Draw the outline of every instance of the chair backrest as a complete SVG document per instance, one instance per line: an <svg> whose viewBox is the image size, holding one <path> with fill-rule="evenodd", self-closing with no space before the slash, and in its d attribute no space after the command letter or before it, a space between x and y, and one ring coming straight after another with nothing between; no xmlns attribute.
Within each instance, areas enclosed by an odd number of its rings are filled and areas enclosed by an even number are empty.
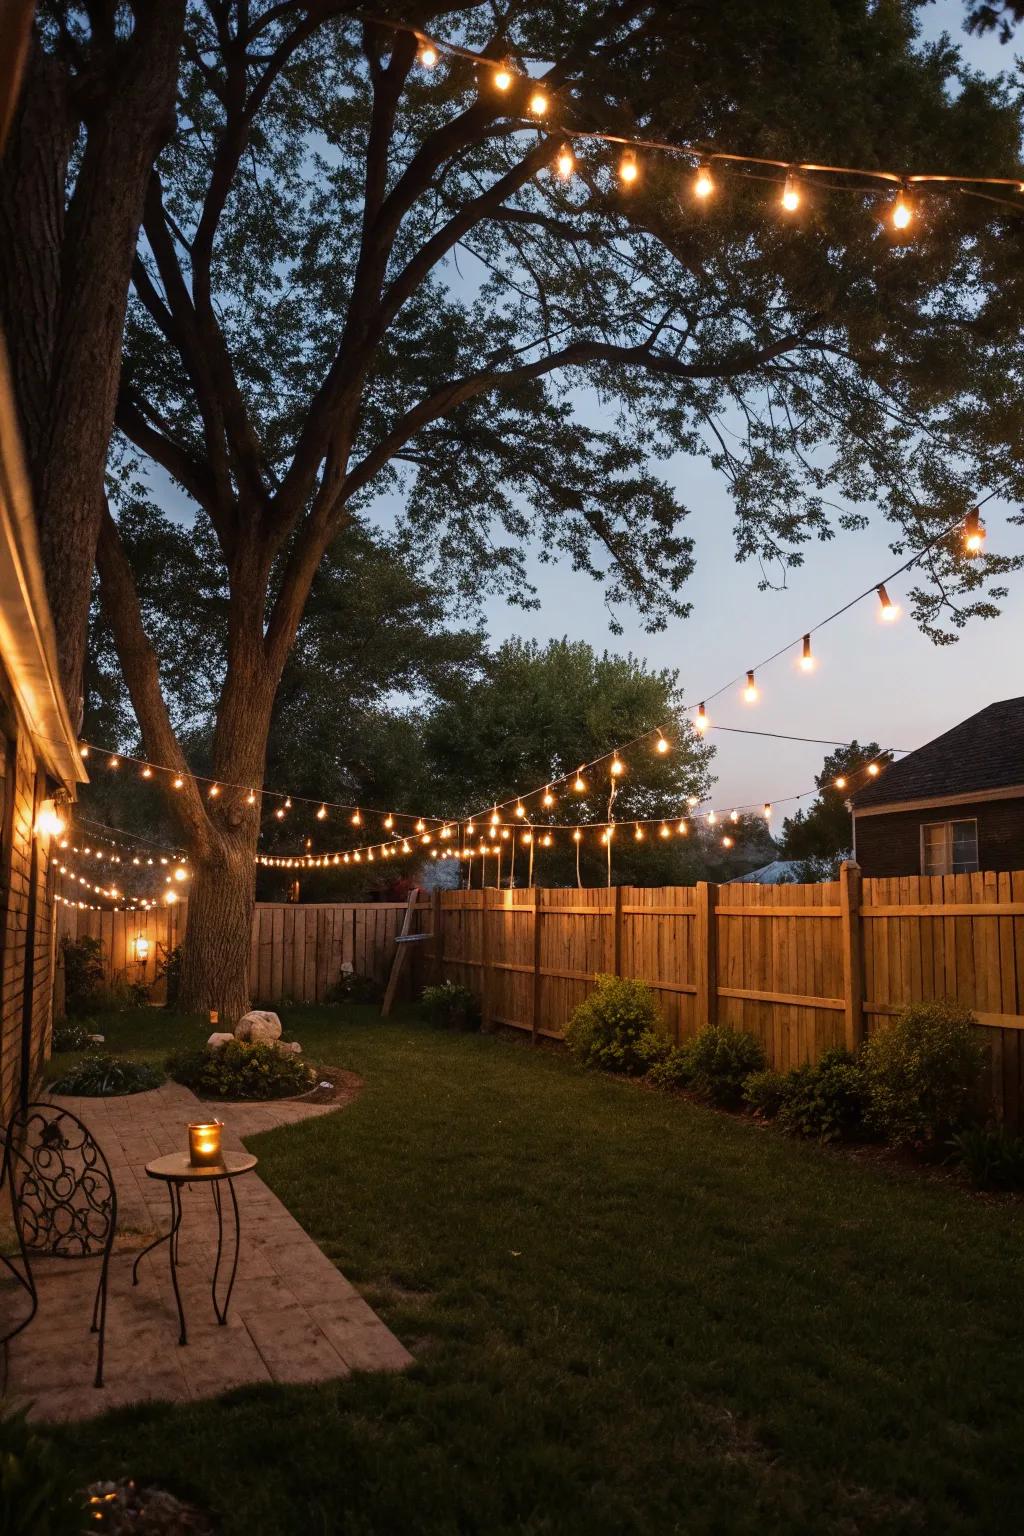
<svg viewBox="0 0 1024 1536"><path fill-rule="evenodd" d="M72 1113L48 1102L36 1102L14 1112L7 1126L4 1156L9 1175L13 1217L24 1249L67 1259L100 1255L109 1248L116 1219L116 1191L108 1160L87 1127Z"/></svg>

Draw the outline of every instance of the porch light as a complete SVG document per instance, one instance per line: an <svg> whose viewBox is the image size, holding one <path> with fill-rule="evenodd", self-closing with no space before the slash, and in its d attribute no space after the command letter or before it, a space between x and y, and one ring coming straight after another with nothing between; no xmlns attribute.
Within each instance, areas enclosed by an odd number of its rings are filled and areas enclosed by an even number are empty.
<svg viewBox="0 0 1024 1536"><path fill-rule="evenodd" d="M47 837L61 837L66 830L66 822L52 798L43 801L39 808L34 828L36 835Z"/></svg>

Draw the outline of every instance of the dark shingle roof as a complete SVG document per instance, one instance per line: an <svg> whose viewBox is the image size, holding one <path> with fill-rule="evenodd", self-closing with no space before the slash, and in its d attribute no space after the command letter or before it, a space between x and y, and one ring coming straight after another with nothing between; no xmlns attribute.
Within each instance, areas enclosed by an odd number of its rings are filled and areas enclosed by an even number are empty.
<svg viewBox="0 0 1024 1536"><path fill-rule="evenodd" d="M1024 784L1024 697L995 702L887 768L878 780L867 785L851 796L855 810L902 801L960 795Z"/></svg>

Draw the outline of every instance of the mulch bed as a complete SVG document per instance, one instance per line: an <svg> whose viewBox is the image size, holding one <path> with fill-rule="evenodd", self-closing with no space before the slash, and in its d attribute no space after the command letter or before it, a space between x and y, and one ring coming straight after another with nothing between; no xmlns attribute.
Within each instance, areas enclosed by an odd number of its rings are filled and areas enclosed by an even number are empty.
<svg viewBox="0 0 1024 1536"><path fill-rule="evenodd" d="M340 1108L350 1103L357 1097L363 1086L363 1079L356 1073L336 1067L324 1066L318 1068L319 1079L316 1085L307 1093L293 1097L285 1102L292 1102L318 1104L333 1104Z"/></svg>

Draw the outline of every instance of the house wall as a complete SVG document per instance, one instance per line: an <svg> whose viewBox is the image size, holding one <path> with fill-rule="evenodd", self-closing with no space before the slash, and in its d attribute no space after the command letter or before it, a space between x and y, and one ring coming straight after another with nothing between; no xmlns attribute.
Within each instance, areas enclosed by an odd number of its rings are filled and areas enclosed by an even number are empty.
<svg viewBox="0 0 1024 1536"><path fill-rule="evenodd" d="M24 1084L29 1093L36 1086L41 1068L49 1052L51 1026L53 959L53 910L48 843L33 836L37 805L49 794L46 777L35 756L30 733L18 713L6 675L0 667L0 891L0 1118L4 1123L17 1104ZM30 933L30 915L33 861L36 868L36 917ZM32 991L26 1033L26 988Z"/></svg>
<svg viewBox="0 0 1024 1536"><path fill-rule="evenodd" d="M972 818L977 820L979 869L985 871L1009 871L1024 868L1024 799L959 803L953 806L855 815L856 858L864 876L880 878L921 874L920 853L921 827L928 823Z"/></svg>

